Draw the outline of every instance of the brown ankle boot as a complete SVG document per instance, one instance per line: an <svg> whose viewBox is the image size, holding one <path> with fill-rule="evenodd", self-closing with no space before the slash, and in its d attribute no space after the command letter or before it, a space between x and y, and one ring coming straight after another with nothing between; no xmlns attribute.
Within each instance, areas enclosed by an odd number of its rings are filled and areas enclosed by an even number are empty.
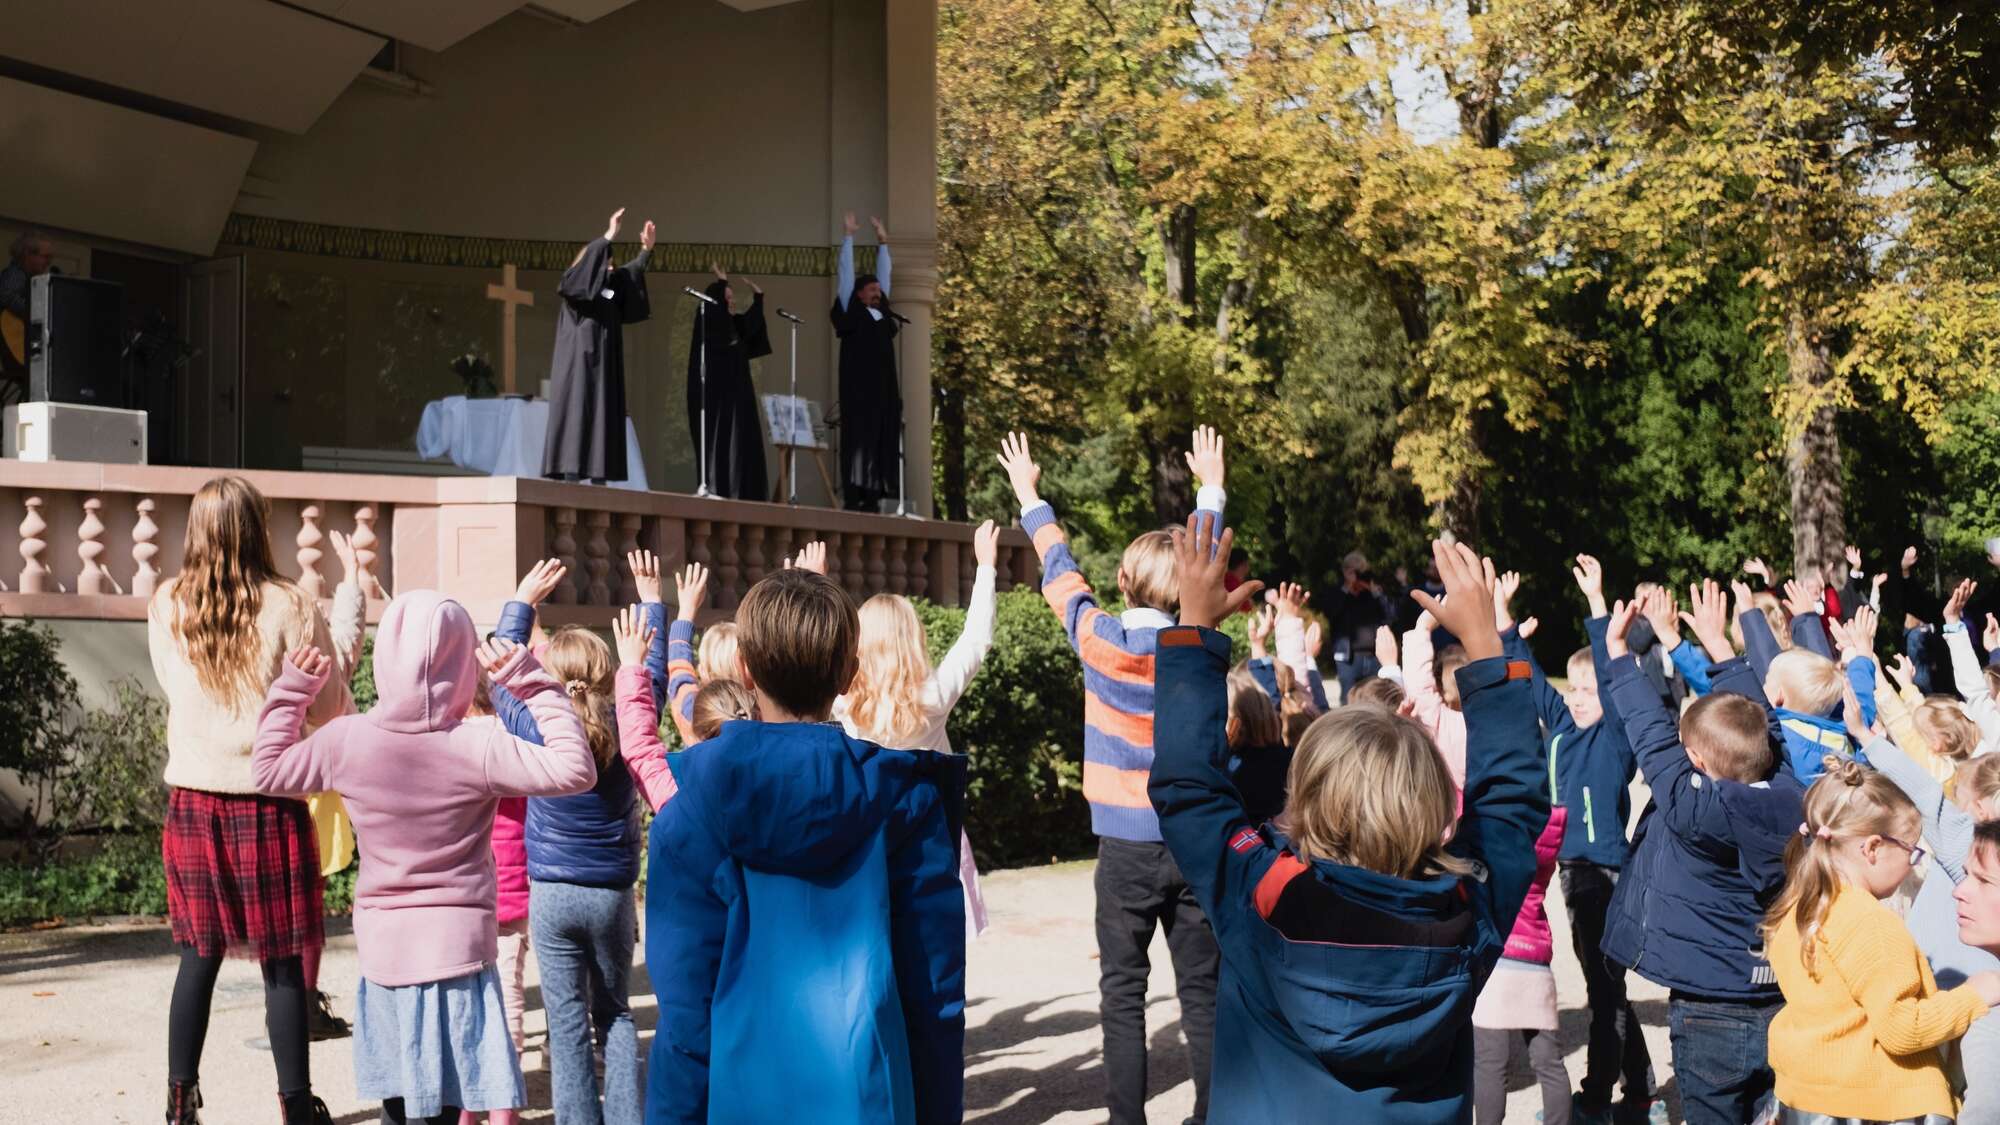
<svg viewBox="0 0 2000 1125"><path fill-rule="evenodd" d="M169 1100L165 1118L166 1125L200 1125L197 1111L202 1102L196 1081L180 1082L170 1081Z"/></svg>

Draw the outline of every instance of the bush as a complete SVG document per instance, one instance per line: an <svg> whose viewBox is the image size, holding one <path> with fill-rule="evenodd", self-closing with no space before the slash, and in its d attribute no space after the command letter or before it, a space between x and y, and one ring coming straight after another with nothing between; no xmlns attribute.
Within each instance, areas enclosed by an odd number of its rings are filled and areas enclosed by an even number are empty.
<svg viewBox="0 0 2000 1125"><path fill-rule="evenodd" d="M113 705L84 713L74 731L74 748L56 776L51 827L59 836L89 828L121 833L157 832L164 822L168 790L164 783L166 710L163 702L147 693L137 680L127 678L113 683Z"/></svg>
<svg viewBox="0 0 2000 1125"><path fill-rule="evenodd" d="M100 848L86 854L59 856L38 864L0 864L0 926L11 927L105 915L164 915L167 909L166 888L158 836L122 835L105 838Z"/></svg>
<svg viewBox="0 0 2000 1125"><path fill-rule="evenodd" d="M40 849L43 825L54 799L54 778L70 757L78 709L77 685L59 660L59 641L50 628L28 621L0 621L0 768L17 772L28 794L16 828L25 842Z"/></svg>

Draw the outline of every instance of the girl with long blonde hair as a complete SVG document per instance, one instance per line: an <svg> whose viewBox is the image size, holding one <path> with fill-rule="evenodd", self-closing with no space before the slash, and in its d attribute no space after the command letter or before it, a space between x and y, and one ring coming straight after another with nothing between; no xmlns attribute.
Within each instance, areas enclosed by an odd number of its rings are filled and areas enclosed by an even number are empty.
<svg viewBox="0 0 2000 1125"><path fill-rule="evenodd" d="M246 479L225 475L206 482L191 500L181 572L161 586L147 607L150 660L166 698L169 804L161 841L172 935L181 959L168 1016L169 1125L196 1124L201 1101L197 1079L215 982L225 954L258 960L265 983L266 1019L285 1122L317 1123L331 1120L310 1087L308 998L304 962L324 945L319 856L312 823L303 800L258 795L250 762L261 705L287 651L309 645L331 650L329 631L317 604L273 565L266 499ZM352 707L344 680L332 677L307 708L306 722L318 726Z"/></svg>
<svg viewBox="0 0 2000 1125"><path fill-rule="evenodd" d="M1976 972L1957 988L1941 991L1905 922L1881 901L1897 891L1926 850L1916 843L1923 823L1917 806L1889 778L1840 755L1824 757L1826 771L1805 796L1803 821L1785 849L1787 883L1765 918L1766 950L1786 1003L1769 1025L1769 1054L1782 1121L1837 1119L1889 1122L1951 1120L1959 1109L1937 1048L1956 1040L1991 1006L2000 1003L2000 972Z"/></svg>
<svg viewBox="0 0 2000 1125"><path fill-rule="evenodd" d="M951 712L991 649L994 622L998 528L988 519L974 532L973 543L977 572L960 637L934 669L928 658L924 628L909 600L896 595L876 595L860 607L859 668L849 691L835 700L833 715L851 735L896 749L952 750L946 727ZM961 837L960 875L967 894L968 919L974 936L986 929L985 910L977 888L977 873L967 838Z"/></svg>

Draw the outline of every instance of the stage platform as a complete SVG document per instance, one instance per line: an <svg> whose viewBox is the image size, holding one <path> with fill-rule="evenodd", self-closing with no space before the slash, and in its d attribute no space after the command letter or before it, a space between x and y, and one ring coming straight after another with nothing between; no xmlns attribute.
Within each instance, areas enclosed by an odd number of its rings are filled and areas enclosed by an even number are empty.
<svg viewBox="0 0 2000 1125"><path fill-rule="evenodd" d="M883 591L921 597L946 605L964 605L974 581L972 526L659 492L635 492L537 479L241 470L270 500L277 567L327 599L340 574L327 534L335 529L355 536L366 566L384 587L369 602L369 621L379 620L386 592L429 587L450 592L483 624L495 622L522 572L536 560L554 556L568 563L570 578L543 610L544 623L607 626L613 608L637 600L624 554L635 547L653 548L671 568L696 560L712 570L708 619L728 618L749 587L812 539L828 542L829 575L860 599ZM63 620L144 621L148 593L180 568L189 498L219 470L74 462L40 463L0 460L0 616ZM1001 536L1000 588L1035 582L1039 567L1028 537L1015 528Z"/></svg>

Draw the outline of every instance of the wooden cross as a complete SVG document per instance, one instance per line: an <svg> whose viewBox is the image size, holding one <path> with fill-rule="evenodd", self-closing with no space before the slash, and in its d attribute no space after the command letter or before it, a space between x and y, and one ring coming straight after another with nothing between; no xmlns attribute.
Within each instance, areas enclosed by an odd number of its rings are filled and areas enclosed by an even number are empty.
<svg viewBox="0 0 2000 1125"><path fill-rule="evenodd" d="M486 286L486 298L502 302L502 388L505 393L516 393L516 362L517 358L515 332L517 307L533 307L534 293L516 287L516 265L507 262L503 267L502 283Z"/></svg>

